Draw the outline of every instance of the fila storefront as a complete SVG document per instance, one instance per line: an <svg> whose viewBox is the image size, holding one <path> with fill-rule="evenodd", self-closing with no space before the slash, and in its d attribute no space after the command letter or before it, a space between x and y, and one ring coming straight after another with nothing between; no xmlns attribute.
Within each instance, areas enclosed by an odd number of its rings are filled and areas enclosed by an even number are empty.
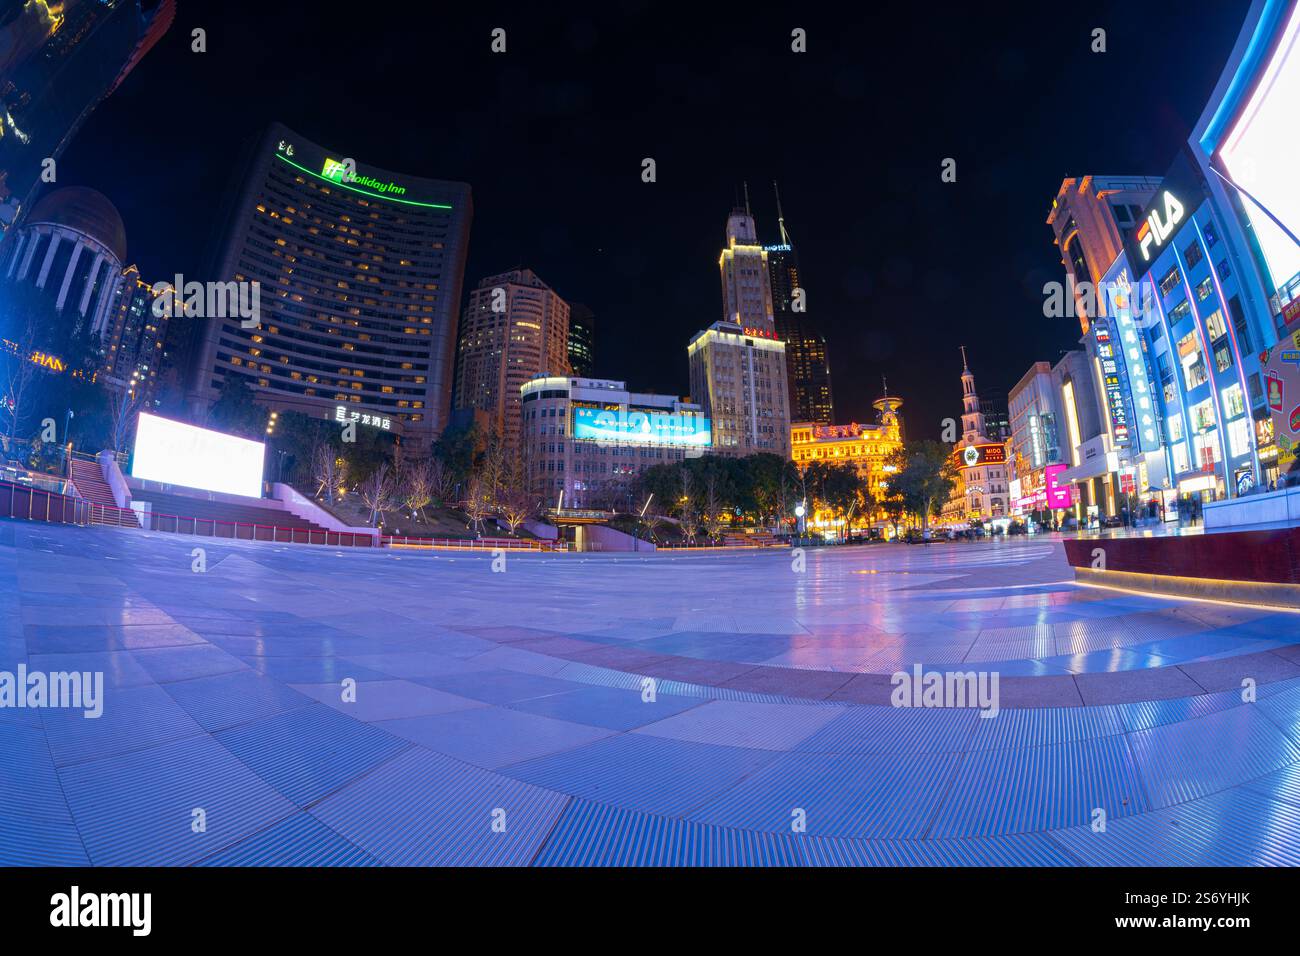
<svg viewBox="0 0 1300 956"><path fill-rule="evenodd" d="M1248 378L1258 365L1249 348L1245 312L1239 287L1240 269L1223 241L1224 225L1216 215L1190 163L1183 157L1172 169L1137 230L1130 237L1126 254L1137 274L1128 288L1133 323L1145 332L1151 382L1145 381L1145 362L1131 362L1123 378L1125 386L1142 388L1143 396L1124 395L1132 408L1133 398L1151 396L1150 421L1140 409L1131 439L1145 453L1164 453L1171 493L1209 500L1242 494L1254 487L1259 472ZM1117 342L1117 355L1124 356L1124 342Z"/></svg>

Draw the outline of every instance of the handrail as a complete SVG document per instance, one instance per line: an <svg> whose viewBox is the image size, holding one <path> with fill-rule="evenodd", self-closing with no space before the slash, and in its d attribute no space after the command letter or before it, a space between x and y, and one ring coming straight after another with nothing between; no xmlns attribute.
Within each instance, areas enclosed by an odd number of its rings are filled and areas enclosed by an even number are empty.
<svg viewBox="0 0 1300 956"><path fill-rule="evenodd" d="M393 548L400 547L453 550L512 550L543 551L556 550L550 543L537 540L497 538L464 539L416 537L399 535L381 535L380 546Z"/></svg>

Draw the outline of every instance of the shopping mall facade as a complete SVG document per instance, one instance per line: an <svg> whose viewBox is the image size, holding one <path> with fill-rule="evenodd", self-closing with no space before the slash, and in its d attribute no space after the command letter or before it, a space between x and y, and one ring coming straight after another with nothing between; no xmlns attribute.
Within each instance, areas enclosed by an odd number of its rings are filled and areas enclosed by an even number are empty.
<svg viewBox="0 0 1300 956"><path fill-rule="evenodd" d="M1236 497L1271 485L1292 465L1300 435L1300 183L1295 164L1296 120L1300 112L1300 1L1256 0L1211 99L1188 141L1160 180L1134 178L1128 185L1093 176L1065 182L1049 216L1075 289L1090 281L1096 287L1090 306L1080 311L1083 336L1078 350L1053 368L1061 465L1054 480L1071 488L1071 503L1054 517L1162 516L1168 519L1208 501ZM1119 243L1099 241L1087 217L1089 192L1094 208L1104 209ZM1013 495L1015 514L1038 508L1031 495Z"/></svg>

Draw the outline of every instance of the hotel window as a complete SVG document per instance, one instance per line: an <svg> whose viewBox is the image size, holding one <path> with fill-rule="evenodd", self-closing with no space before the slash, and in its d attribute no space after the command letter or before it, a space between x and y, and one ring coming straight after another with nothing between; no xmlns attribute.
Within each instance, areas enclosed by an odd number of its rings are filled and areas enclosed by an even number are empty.
<svg viewBox="0 0 1300 956"><path fill-rule="evenodd" d="M1221 281L1231 277L1232 273L1228 260L1224 259L1218 263L1216 270Z"/></svg>
<svg viewBox="0 0 1300 956"><path fill-rule="evenodd" d="M1213 222L1207 222L1203 224L1203 234L1207 248L1212 248L1217 242L1217 228Z"/></svg>
<svg viewBox="0 0 1300 956"><path fill-rule="evenodd" d="M1193 241L1191 245L1186 248L1184 252L1187 266L1189 270L1195 267L1203 259L1203 254L1199 242Z"/></svg>
<svg viewBox="0 0 1300 956"><path fill-rule="evenodd" d="M1202 282L1198 284L1196 291L1197 293L1198 301L1203 301L1209 297L1213 292L1212 281L1212 277L1206 277Z"/></svg>
<svg viewBox="0 0 1300 956"><path fill-rule="evenodd" d="M1169 318L1171 327L1175 325L1183 319L1189 316L1191 311L1189 302L1185 299L1170 311Z"/></svg>
<svg viewBox="0 0 1300 956"><path fill-rule="evenodd" d="M1183 441L1184 437L1183 421L1180 415L1172 415L1167 419L1168 425L1169 439L1171 444Z"/></svg>

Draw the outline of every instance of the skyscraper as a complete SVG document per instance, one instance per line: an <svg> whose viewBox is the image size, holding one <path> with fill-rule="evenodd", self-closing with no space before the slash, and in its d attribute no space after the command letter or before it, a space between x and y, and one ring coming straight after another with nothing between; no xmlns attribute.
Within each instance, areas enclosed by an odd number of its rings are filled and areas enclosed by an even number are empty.
<svg viewBox="0 0 1300 956"><path fill-rule="evenodd" d="M776 195L780 243L763 247L767 257L776 331L786 346L786 369L789 407L792 421L831 424L834 414L827 342L818 325L808 314L802 292L797 254L786 229L778 191Z"/></svg>
<svg viewBox="0 0 1300 956"><path fill-rule="evenodd" d="M746 186L744 207L733 208L726 225L726 242L719 259L723 304L723 321L765 333L775 333L774 313L767 254L758 240L756 224L750 211Z"/></svg>
<svg viewBox="0 0 1300 956"><path fill-rule="evenodd" d="M775 329L767 254L757 242L757 228L749 210L746 190L746 205L733 210L727 221L726 243L719 260L723 297L723 320L696 334L689 343L688 352L692 398L701 404L712 424L714 452L738 456L767 452L790 457L790 417L784 345Z"/></svg>
<svg viewBox="0 0 1300 956"><path fill-rule="evenodd" d="M571 303L568 342L568 356L573 375L579 377L590 377L594 369L595 361L595 318L591 309L581 303Z"/></svg>
<svg viewBox="0 0 1300 956"><path fill-rule="evenodd" d="M155 315L152 308L155 298L152 286L140 278L137 267L131 264L122 274L116 288L114 301L102 334L103 357L101 371L104 383L111 387L136 389L141 394L141 404L145 407L153 406L164 354L164 343L170 318L165 314Z"/></svg>
<svg viewBox="0 0 1300 956"><path fill-rule="evenodd" d="M169 28L175 16L175 0L161 0L146 13L140 0L80 1L58 3L33 2L6 4L6 12L0 13L0 234L7 230L31 201L48 167L47 160L57 160L83 122Z"/></svg>
<svg viewBox="0 0 1300 956"><path fill-rule="evenodd" d="M495 431L511 449L517 447L521 424L521 387L537 375L569 376L569 305L530 269L518 269L483 279L470 294L462 319L458 346L455 408L460 409L479 409L488 413Z"/></svg>
<svg viewBox="0 0 1300 956"><path fill-rule="evenodd" d="M297 410L318 418L345 419L357 411L373 424L424 444L438 435L448 419L457 317L472 211L468 184L421 178L362 165L277 123L272 125L254 149L226 215L215 272L217 280L260 283L260 325L248 328L239 316L204 320L190 396L199 403L215 401L229 376L243 376L262 404L277 410Z"/></svg>

